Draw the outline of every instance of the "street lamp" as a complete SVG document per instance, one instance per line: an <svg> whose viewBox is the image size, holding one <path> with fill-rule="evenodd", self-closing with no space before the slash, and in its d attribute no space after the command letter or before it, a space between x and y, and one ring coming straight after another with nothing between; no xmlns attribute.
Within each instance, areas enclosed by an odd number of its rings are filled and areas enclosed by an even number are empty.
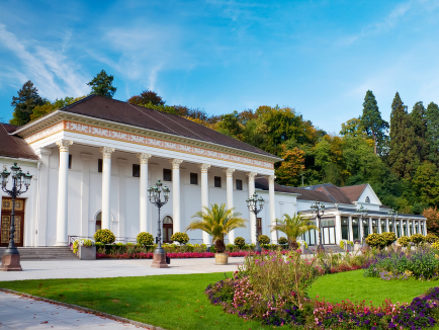
<svg viewBox="0 0 439 330"><path fill-rule="evenodd" d="M6 168L0 173L1 179L1 189L11 197L12 201L12 205L10 225L9 244L2 257L2 265L1 269L4 271L21 271L20 258L19 252L15 245L14 239L15 233L15 201L18 196L24 193L28 190L32 176L28 173L23 173L17 163L10 167L11 172L8 172ZM8 181L10 174L12 178L12 189L7 189Z"/></svg>
<svg viewBox="0 0 439 330"><path fill-rule="evenodd" d="M256 242L255 251L260 253L261 252L261 248L258 240L257 233L257 214L263 209L264 203L264 199L255 192L255 193L246 200L247 205L250 211L254 213L255 217L255 224Z"/></svg>
<svg viewBox="0 0 439 330"><path fill-rule="evenodd" d="M357 207L357 212L359 212L360 218L360 223L362 230L362 235L361 240L362 245L364 244L364 240L365 240L363 219L367 216L367 210L361 205L358 209ZM369 224L368 227L369 229Z"/></svg>
<svg viewBox="0 0 439 330"><path fill-rule="evenodd" d="M311 209L315 212L319 223L318 225L319 235L319 244L317 248L317 252L324 252L325 250L322 241L322 235L321 218L324 213L325 209L325 205L323 203L319 202L316 202L311 205Z"/></svg>
<svg viewBox="0 0 439 330"><path fill-rule="evenodd" d="M162 247L160 210L162 206L168 202L170 190L167 186L162 184L162 183L159 179L156 184L147 189L149 201L153 204L158 208L158 231L156 239L157 247L154 251L152 267L161 268L167 268L168 266L166 262L166 253Z"/></svg>

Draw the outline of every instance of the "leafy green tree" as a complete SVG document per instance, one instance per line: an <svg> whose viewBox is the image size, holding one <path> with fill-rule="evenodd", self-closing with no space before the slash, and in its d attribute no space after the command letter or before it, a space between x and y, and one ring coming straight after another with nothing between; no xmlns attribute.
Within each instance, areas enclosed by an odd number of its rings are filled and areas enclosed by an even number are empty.
<svg viewBox="0 0 439 330"><path fill-rule="evenodd" d="M240 123L238 111L234 111L233 113L222 115L220 121L216 123L216 130L223 134L231 136L240 139L243 131L243 125Z"/></svg>
<svg viewBox="0 0 439 330"><path fill-rule="evenodd" d="M412 181L414 187L419 197L421 202L425 205L434 206L439 204L439 178L438 169L436 165L428 161L424 161L416 170L415 174Z"/></svg>
<svg viewBox="0 0 439 330"><path fill-rule="evenodd" d="M276 175L277 181L280 184L296 186L300 184L301 179L301 175L304 171L305 167L304 151L298 148L297 146L292 149L286 149L282 155L282 157L284 160L276 171Z"/></svg>
<svg viewBox="0 0 439 330"><path fill-rule="evenodd" d="M56 110L62 108L79 100L83 98L83 97L76 98L70 97L66 97L63 99L57 99L52 103L48 101L45 104L37 106L34 108L30 118L31 120L35 120Z"/></svg>
<svg viewBox="0 0 439 330"><path fill-rule="evenodd" d="M209 208L205 207L203 211L198 211L193 217L197 219L189 224L186 230L194 230L198 229L203 231L212 236L212 240L216 248L216 252L221 253L225 251L224 237L231 231L236 228L245 227L245 220L241 218L239 213L233 212L233 209L226 209L226 205L224 203L220 205L215 203Z"/></svg>
<svg viewBox="0 0 439 330"><path fill-rule="evenodd" d="M87 83L87 85L91 86L92 90L90 94L92 94L104 96L112 98L117 89L117 88L112 85L114 78L112 75L108 75L105 70L101 70L91 81Z"/></svg>
<svg viewBox="0 0 439 330"><path fill-rule="evenodd" d="M424 107L422 102L417 102L414 106L410 115L411 124L412 124L415 136L416 147L417 159L421 162L427 159L428 152L429 147L426 139L427 125L426 110Z"/></svg>
<svg viewBox="0 0 439 330"><path fill-rule="evenodd" d="M427 106L426 115L426 139L428 147L428 151L427 158L437 166L439 166L439 106L432 102Z"/></svg>
<svg viewBox="0 0 439 330"><path fill-rule="evenodd" d="M46 100L40 97L37 89L30 80L23 84L21 89L17 92L18 96L13 96L11 104L14 108L13 117L10 121L11 125L21 126L27 124L31 119L31 115L33 111L36 106L40 106L46 103Z"/></svg>
<svg viewBox="0 0 439 330"><path fill-rule="evenodd" d="M318 143L313 146L312 150L314 161L313 167L319 174L319 181L324 182L330 182L336 185L340 185L344 184L343 163L342 139L339 137L330 137L329 135L325 135Z"/></svg>
<svg viewBox="0 0 439 330"><path fill-rule="evenodd" d="M384 146L385 139L386 135L389 125L386 121L382 119L375 97L372 91L368 90L366 93L363 104L363 113L361 117L361 122L368 136L372 137L374 141L374 153L376 154L381 151Z"/></svg>
<svg viewBox="0 0 439 330"><path fill-rule="evenodd" d="M288 241L290 249L297 249L298 247L297 238L312 229L317 229L317 227L311 224L310 220L302 217L300 214L295 214L291 216L287 214L284 214L282 219L276 219L276 224L272 227L271 231L280 231L286 234Z"/></svg>
<svg viewBox="0 0 439 330"><path fill-rule="evenodd" d="M411 125L410 118L407 112L407 108L403 103L398 92L395 95L392 105L390 132L390 148L388 160L391 168L397 175L403 178L410 179L412 176L419 162L416 156L416 145L414 127Z"/></svg>
<svg viewBox="0 0 439 330"><path fill-rule="evenodd" d="M140 95L136 95L132 97L128 100L128 104L129 103L142 106L147 106L151 104L154 105L165 105L165 101L156 92L149 90L144 90Z"/></svg>
<svg viewBox="0 0 439 330"><path fill-rule="evenodd" d="M360 118L354 118L350 119L344 123L342 123L342 128L340 132L340 135L346 137L357 137L359 136L364 137L367 135L364 133L365 129Z"/></svg>

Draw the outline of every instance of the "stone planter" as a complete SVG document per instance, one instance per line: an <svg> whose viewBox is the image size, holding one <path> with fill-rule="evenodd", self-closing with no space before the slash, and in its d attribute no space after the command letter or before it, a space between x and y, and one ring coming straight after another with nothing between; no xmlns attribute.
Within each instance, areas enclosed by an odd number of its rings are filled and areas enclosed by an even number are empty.
<svg viewBox="0 0 439 330"><path fill-rule="evenodd" d="M215 264L220 265L224 265L228 264L228 255L225 253L215 253Z"/></svg>
<svg viewBox="0 0 439 330"><path fill-rule="evenodd" d="M81 260L95 260L96 258L96 246L89 247L83 246L79 246L79 251L78 249L79 255L78 253L80 261Z"/></svg>

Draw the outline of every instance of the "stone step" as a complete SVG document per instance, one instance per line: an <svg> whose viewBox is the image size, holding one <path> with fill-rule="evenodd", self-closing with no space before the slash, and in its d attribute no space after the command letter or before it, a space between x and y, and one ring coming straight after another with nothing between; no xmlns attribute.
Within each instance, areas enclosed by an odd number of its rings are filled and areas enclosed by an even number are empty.
<svg viewBox="0 0 439 330"><path fill-rule="evenodd" d="M78 259L76 255L73 254L72 250L68 247L20 247L18 248L20 255L20 260L36 260L59 259L69 259L71 260ZM0 247L0 255L2 255L6 249L6 247Z"/></svg>

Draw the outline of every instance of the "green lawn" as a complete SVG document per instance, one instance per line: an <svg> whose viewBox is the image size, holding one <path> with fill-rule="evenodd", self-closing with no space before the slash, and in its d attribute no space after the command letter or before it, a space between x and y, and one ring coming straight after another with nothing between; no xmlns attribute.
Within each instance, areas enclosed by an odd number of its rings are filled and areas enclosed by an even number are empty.
<svg viewBox="0 0 439 330"><path fill-rule="evenodd" d="M63 302L75 304L138 321L170 329L244 329L260 329L264 328L257 322L246 321L234 315L223 313L221 307L211 305L204 292L208 284L225 278L224 273L209 274L172 275L137 277L94 279L30 280L28 281L0 282L0 287L7 288ZM414 297L423 293L430 287L439 286L439 281L426 281L406 280L386 281L375 278L367 278L363 276L363 270L322 276L313 285L309 291L310 297L318 296L332 302L338 302L344 299L373 301L374 305L380 305L387 297L393 301L408 302Z"/></svg>
<svg viewBox="0 0 439 330"><path fill-rule="evenodd" d="M367 302L372 301L374 305L380 305L386 299L391 299L392 302L410 302L413 298L422 294L432 287L439 286L439 281L421 281L412 279L408 280L396 280L386 281L379 278L363 277L363 270L357 270L348 272L326 275L317 279L313 284L309 291L309 295L312 299L319 295L319 299L323 298L327 301L332 302L337 302L348 299L352 301L360 301L364 300Z"/></svg>

